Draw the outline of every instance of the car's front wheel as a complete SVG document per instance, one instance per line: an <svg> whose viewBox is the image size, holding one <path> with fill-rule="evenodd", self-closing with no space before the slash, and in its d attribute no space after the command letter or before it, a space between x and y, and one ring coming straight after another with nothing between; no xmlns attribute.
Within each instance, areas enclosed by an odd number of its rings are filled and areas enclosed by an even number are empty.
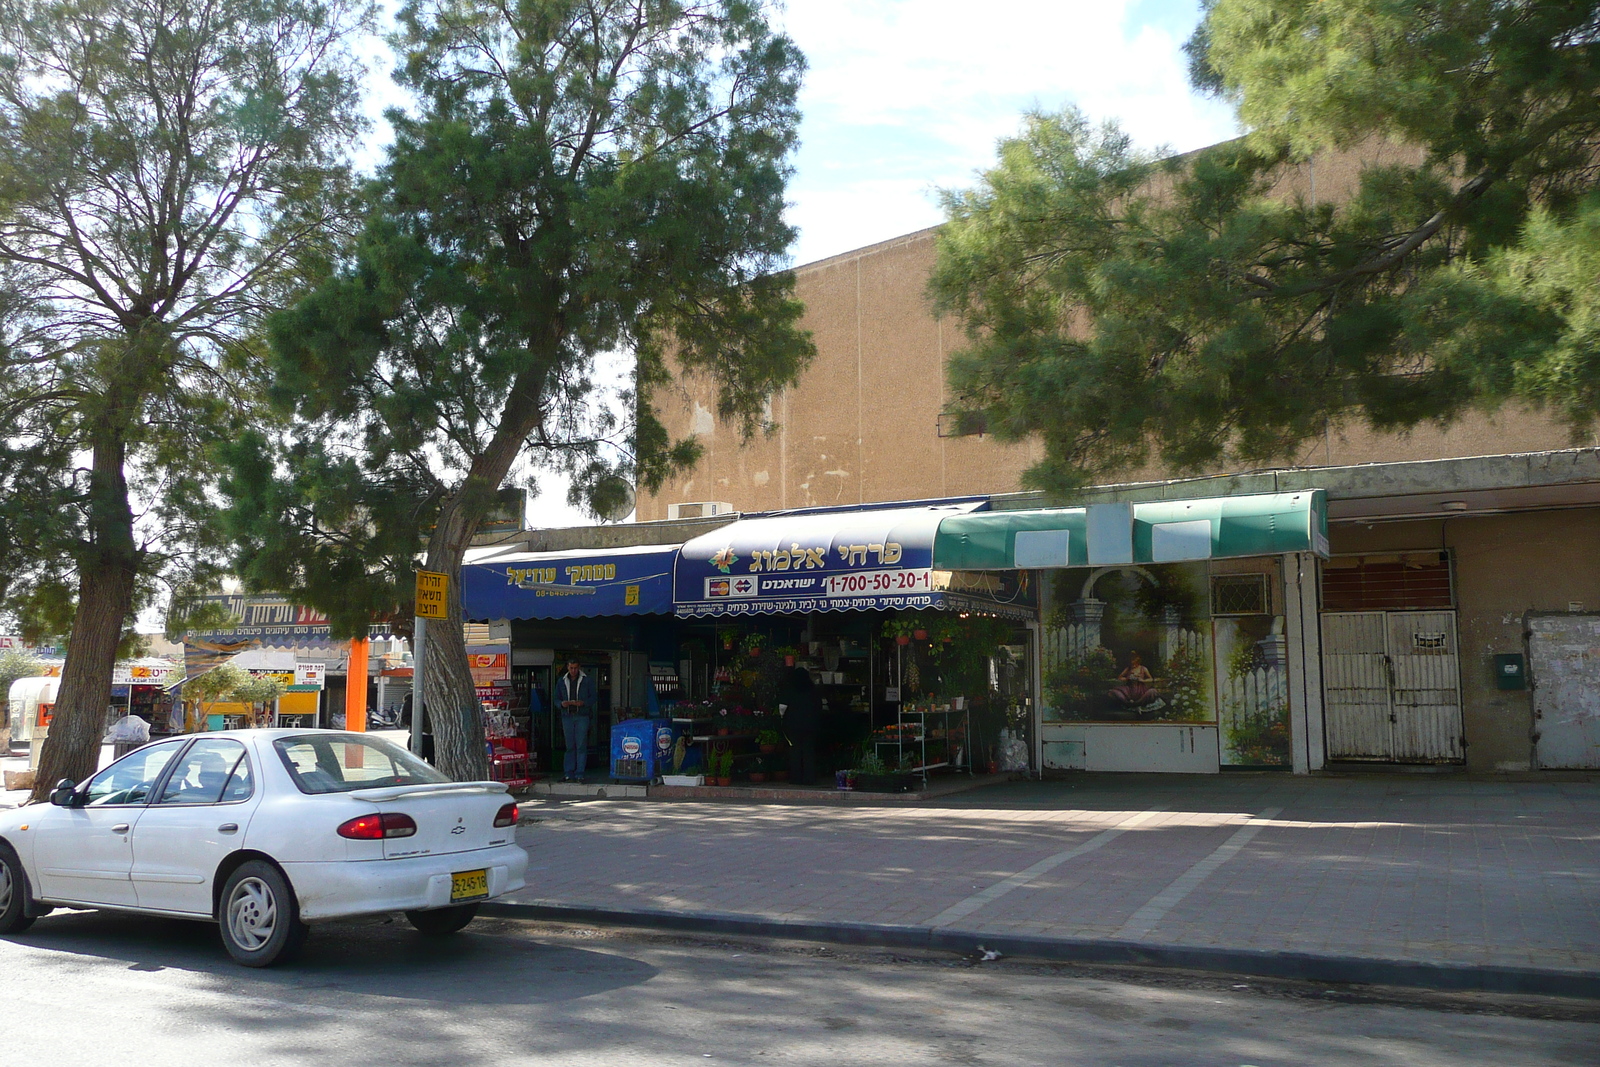
<svg viewBox="0 0 1600 1067"><path fill-rule="evenodd" d="M19 857L9 846L0 845L0 935L8 935L22 932L32 925L34 918L26 912L27 897L26 880Z"/></svg>
<svg viewBox="0 0 1600 1067"><path fill-rule="evenodd" d="M478 904L467 904L450 907L428 910L409 911L405 913L407 919L421 934L432 936L442 936L456 933L466 927L474 918L478 910Z"/></svg>
<svg viewBox="0 0 1600 1067"><path fill-rule="evenodd" d="M297 901L287 880L277 868L265 861L251 860L240 865L230 876L224 886L218 918L223 943L234 960L246 966L263 967L289 960L299 951L308 931L298 915Z"/></svg>

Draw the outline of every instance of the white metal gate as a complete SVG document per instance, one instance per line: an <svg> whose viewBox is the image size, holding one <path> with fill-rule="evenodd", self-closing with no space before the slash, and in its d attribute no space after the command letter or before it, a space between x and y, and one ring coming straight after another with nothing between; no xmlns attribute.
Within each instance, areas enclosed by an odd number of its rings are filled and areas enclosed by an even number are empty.
<svg viewBox="0 0 1600 1067"><path fill-rule="evenodd" d="M1532 616L1528 618L1530 673L1533 694L1536 765L1544 769L1573 768L1600 768L1600 615L1562 615L1558 616Z"/></svg>
<svg viewBox="0 0 1600 1067"><path fill-rule="evenodd" d="M1325 725L1329 758L1410 762L1462 760L1462 728L1455 612L1451 611L1372 611L1323 614L1323 670L1325 694Z"/></svg>

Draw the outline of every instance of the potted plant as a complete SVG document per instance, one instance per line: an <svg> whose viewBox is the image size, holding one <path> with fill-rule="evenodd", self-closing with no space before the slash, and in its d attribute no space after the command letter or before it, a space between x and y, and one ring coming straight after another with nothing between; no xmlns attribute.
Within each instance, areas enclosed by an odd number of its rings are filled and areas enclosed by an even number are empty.
<svg viewBox="0 0 1600 1067"><path fill-rule="evenodd" d="M765 639L763 635L757 632L753 632L745 636L743 643L743 649L751 659L759 658Z"/></svg>
<svg viewBox="0 0 1600 1067"><path fill-rule="evenodd" d="M758 734L757 738L760 752L766 756L776 752L781 741L781 734L775 729L763 729Z"/></svg>
<svg viewBox="0 0 1600 1067"><path fill-rule="evenodd" d="M897 644L904 646L909 644L911 640L912 625L908 619L891 619L884 622L882 629L883 636L893 638Z"/></svg>
<svg viewBox="0 0 1600 1067"><path fill-rule="evenodd" d="M799 649L795 646L778 646L772 650L775 655L781 656L786 667L795 667Z"/></svg>
<svg viewBox="0 0 1600 1067"><path fill-rule="evenodd" d="M701 786L707 783L705 775L677 774L662 774L662 784L668 786Z"/></svg>
<svg viewBox="0 0 1600 1067"><path fill-rule="evenodd" d="M723 751L713 753L710 758L709 763L714 772L715 784L724 787L732 785L733 752L726 748Z"/></svg>
<svg viewBox="0 0 1600 1067"><path fill-rule="evenodd" d="M913 776L910 774L893 771L876 755L875 750L864 754L859 760L853 774L854 788L859 791L872 792L895 793L907 792L911 789Z"/></svg>

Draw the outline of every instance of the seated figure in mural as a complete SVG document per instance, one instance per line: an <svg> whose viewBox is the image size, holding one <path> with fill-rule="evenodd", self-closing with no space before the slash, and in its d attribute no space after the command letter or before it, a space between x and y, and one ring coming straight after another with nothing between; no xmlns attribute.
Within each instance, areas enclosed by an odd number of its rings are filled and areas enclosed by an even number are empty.
<svg viewBox="0 0 1600 1067"><path fill-rule="evenodd" d="M1129 664L1117 677L1118 684L1114 686L1108 691L1108 695L1114 702L1129 708L1139 708L1149 703L1157 697L1152 674L1143 664L1139 651L1132 651Z"/></svg>

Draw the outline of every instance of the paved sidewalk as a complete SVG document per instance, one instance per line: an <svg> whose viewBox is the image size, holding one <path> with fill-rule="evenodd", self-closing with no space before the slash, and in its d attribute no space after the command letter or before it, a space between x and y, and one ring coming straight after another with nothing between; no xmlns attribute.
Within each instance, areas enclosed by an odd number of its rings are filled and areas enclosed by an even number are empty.
<svg viewBox="0 0 1600 1067"><path fill-rule="evenodd" d="M3 779L0 779L0 809L15 807L26 801L30 792L26 790L3 790ZM17 772L27 769L29 761L27 756L13 756L0 754L0 772L7 771Z"/></svg>
<svg viewBox="0 0 1600 1067"><path fill-rule="evenodd" d="M1486 968L1535 969L1600 977L1600 779L1513 781L1424 776L1228 776L1083 776L1064 781L1010 783L913 807L820 808L731 802L602 801L529 804L519 839L531 853L530 887L511 899L524 904L673 914L704 913L795 923L857 923L998 937L1086 939L1149 945Z"/></svg>

